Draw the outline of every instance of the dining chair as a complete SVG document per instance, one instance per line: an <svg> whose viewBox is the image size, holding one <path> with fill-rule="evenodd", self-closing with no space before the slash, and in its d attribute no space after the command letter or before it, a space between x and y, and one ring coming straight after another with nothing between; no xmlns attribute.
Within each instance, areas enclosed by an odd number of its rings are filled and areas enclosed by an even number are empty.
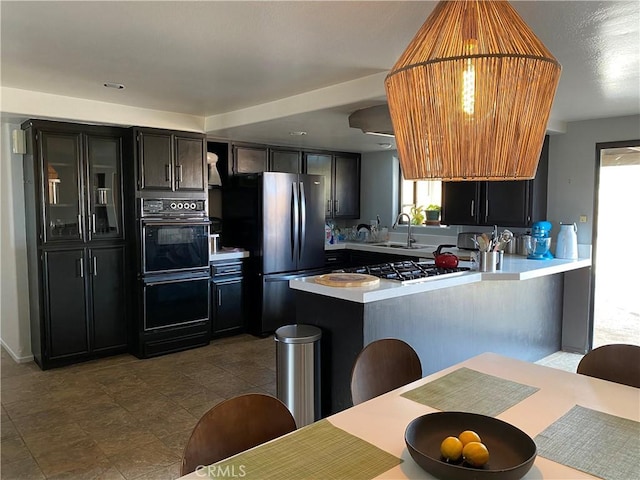
<svg viewBox="0 0 640 480"><path fill-rule="evenodd" d="M296 429L295 420L285 405L277 398L263 394L251 393L234 397L217 404L204 414L194 428L184 450L181 468L181 476L195 471L199 466L206 466L293 431Z"/></svg>
<svg viewBox="0 0 640 480"><path fill-rule="evenodd" d="M361 403L419 379L422 377L422 368L418 356L412 347L403 341L396 339L381 339L368 344L358 355L352 369L351 380L351 395L354 406Z"/></svg>
<svg viewBox="0 0 640 480"><path fill-rule="evenodd" d="M635 387L640 389L640 346L625 344L608 344L596 348L587 353L580 361L577 368L577 373Z"/></svg>

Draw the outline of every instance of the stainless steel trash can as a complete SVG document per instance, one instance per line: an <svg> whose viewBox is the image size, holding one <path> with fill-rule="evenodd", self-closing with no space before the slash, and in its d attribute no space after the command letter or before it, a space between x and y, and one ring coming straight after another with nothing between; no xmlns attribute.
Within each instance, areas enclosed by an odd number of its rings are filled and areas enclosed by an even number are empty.
<svg viewBox="0 0 640 480"><path fill-rule="evenodd" d="M320 329L314 326L297 324L299 325L289 325L278 328L275 333L276 349L277 396L290 410L296 422L298 428L312 423L320 418L320 341L322 333Z"/></svg>

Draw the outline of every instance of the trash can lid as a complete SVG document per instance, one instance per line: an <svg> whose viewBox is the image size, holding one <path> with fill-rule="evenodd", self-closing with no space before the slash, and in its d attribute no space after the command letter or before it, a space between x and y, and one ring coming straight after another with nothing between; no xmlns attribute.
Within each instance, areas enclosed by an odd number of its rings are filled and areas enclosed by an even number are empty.
<svg viewBox="0 0 640 480"><path fill-rule="evenodd" d="M294 325L288 325L278 328L275 333L275 337L277 341L290 344L297 344L312 343L320 339L322 334L321 330L317 327L311 325L298 324Z"/></svg>

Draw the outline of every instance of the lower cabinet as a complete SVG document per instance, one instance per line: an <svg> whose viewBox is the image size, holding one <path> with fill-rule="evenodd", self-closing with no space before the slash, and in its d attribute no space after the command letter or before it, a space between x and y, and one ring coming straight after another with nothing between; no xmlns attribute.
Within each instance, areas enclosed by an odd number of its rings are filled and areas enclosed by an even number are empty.
<svg viewBox="0 0 640 480"><path fill-rule="evenodd" d="M211 279L210 283L211 293L211 306L210 310L212 330L212 338L241 333L246 329L243 303L244 299L243 276L243 260L217 261L211 264Z"/></svg>
<svg viewBox="0 0 640 480"><path fill-rule="evenodd" d="M43 369L127 350L127 326L124 245L95 248L83 248L64 250L51 250L43 252L43 308L39 320L40 325L31 325L38 329L39 349L34 349L34 357Z"/></svg>

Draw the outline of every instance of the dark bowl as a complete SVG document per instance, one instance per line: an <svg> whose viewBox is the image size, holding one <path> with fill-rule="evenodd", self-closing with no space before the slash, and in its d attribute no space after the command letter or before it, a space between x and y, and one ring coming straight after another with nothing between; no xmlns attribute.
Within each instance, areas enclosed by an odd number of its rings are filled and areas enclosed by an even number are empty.
<svg viewBox="0 0 640 480"><path fill-rule="evenodd" d="M536 457L536 445L528 435L519 429L503 421L487 416L462 412L440 412L421 416L413 420L407 427L405 434L405 442L410 453L415 462L426 471L437 478L445 480L516 480L522 478L530 469ZM441 442L448 436L458 436L463 430L473 430L479 435L489 451L489 461L483 467L473 468L463 463L453 464L443 460L440 453Z"/></svg>

